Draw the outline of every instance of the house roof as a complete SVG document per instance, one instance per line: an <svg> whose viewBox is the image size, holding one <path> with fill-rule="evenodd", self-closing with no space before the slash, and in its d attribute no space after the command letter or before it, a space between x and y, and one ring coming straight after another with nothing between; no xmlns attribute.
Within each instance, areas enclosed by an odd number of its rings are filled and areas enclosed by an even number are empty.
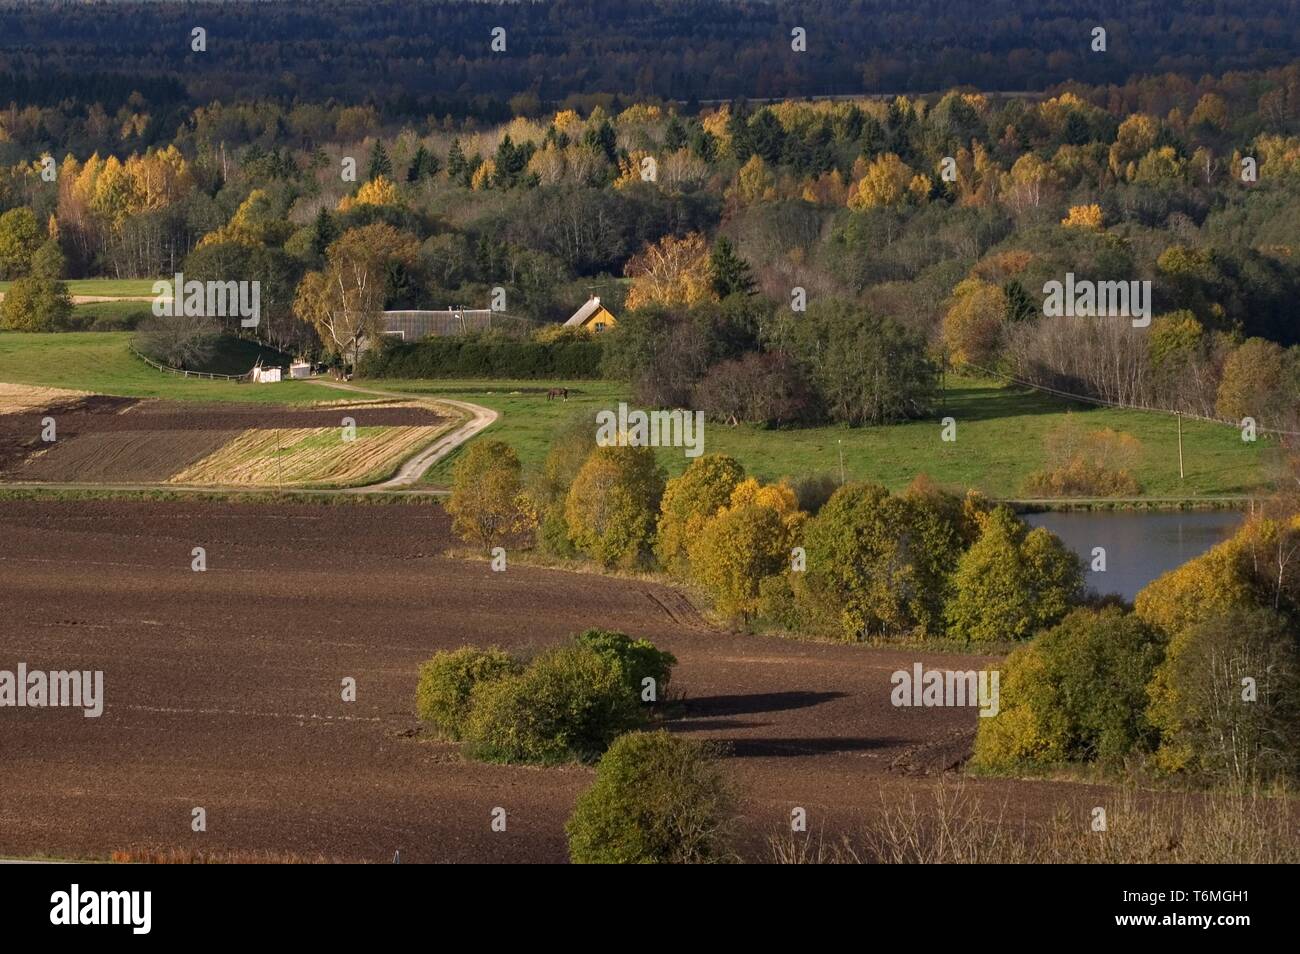
<svg viewBox="0 0 1300 954"><path fill-rule="evenodd" d="M564 324L565 327L581 327L595 312L601 308L601 302L599 297L593 296L570 317Z"/></svg>

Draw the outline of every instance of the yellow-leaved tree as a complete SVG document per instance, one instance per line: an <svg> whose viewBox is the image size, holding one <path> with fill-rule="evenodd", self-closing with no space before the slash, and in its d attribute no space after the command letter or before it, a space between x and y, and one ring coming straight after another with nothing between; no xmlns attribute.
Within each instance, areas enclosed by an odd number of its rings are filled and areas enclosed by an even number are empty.
<svg viewBox="0 0 1300 954"><path fill-rule="evenodd" d="M712 298L709 251L702 234L693 231L680 239L668 234L656 243L648 243L642 251L630 259L625 267L625 274L632 279L625 303L628 309L633 310L650 305L689 306Z"/></svg>
<svg viewBox="0 0 1300 954"><path fill-rule="evenodd" d="M736 485L727 506L720 508L686 544L692 577L711 592L721 613L749 618L760 608L763 582L784 572L790 565L791 553L807 515L800 510L793 490L786 484L762 485L752 477Z"/></svg>
<svg viewBox="0 0 1300 954"><path fill-rule="evenodd" d="M744 468L730 456L709 453L692 461L681 476L669 481L664 492L657 528L655 551L660 562L669 573L683 578L689 575L688 543L697 537L705 522L730 501L732 492L744 478Z"/></svg>
<svg viewBox="0 0 1300 954"><path fill-rule="evenodd" d="M299 285L292 308L296 316L314 326L328 351L345 356L351 349L354 362L358 358L362 339L379 335L387 290L388 270L391 264L412 265L418 253L418 244L414 237L385 223L372 224L347 231L327 248L325 269L306 273Z"/></svg>
<svg viewBox="0 0 1300 954"><path fill-rule="evenodd" d="M967 278L958 284L954 290L951 302L943 321L943 337L953 363L958 366L969 364L987 368L993 364L999 352L1007 308L1007 298L1001 287L977 278Z"/></svg>
<svg viewBox="0 0 1300 954"><path fill-rule="evenodd" d="M282 242L290 227L277 212L269 194L264 189L254 189L244 200L226 225L206 235L197 246L203 248L210 245L227 242L256 247Z"/></svg>
<svg viewBox="0 0 1300 954"><path fill-rule="evenodd" d="M1063 227L1093 230L1100 230L1103 225L1103 215L1099 204L1093 204L1078 206L1071 206L1067 217L1062 220Z"/></svg>
<svg viewBox="0 0 1300 954"><path fill-rule="evenodd" d="M728 199L741 205L746 205L776 199L776 180L766 163L759 155L755 154L737 171L736 178L726 191L725 195Z"/></svg>
<svg viewBox="0 0 1300 954"><path fill-rule="evenodd" d="M380 175L363 184L354 196L345 196L338 205L338 211L345 212L358 205L391 206L400 204L400 197L395 184L385 176Z"/></svg>
<svg viewBox="0 0 1300 954"><path fill-rule="evenodd" d="M915 172L894 153L884 153L870 163L861 179L849 190L848 205L849 209L860 210L883 206L896 206L904 203L911 194L910 188L916 177Z"/></svg>
<svg viewBox="0 0 1300 954"><path fill-rule="evenodd" d="M576 548L606 566L635 567L647 556L653 540L655 519L664 489L664 473L656 462L654 449L644 446L598 446L591 453L571 485L565 504L565 517L570 538Z"/></svg>
<svg viewBox="0 0 1300 954"><path fill-rule="evenodd" d="M514 449L502 441L473 441L453 467L452 493L447 508L453 519L452 528L461 538L490 550L510 537L533 531L537 522L537 514L522 489L520 461Z"/></svg>
<svg viewBox="0 0 1300 954"><path fill-rule="evenodd" d="M1275 625L1292 630L1300 608L1300 516L1277 518L1257 517L1247 522L1233 537L1147 585L1134 600L1135 613L1168 639L1164 660L1148 686L1150 722L1162 732L1156 762L1164 771L1207 770L1206 756L1222 755L1220 739L1208 740L1204 732L1206 695L1217 690L1204 675L1210 668L1218 671L1218 691L1230 682L1234 689L1226 701L1216 695L1216 705L1238 704L1242 674L1258 681L1259 701L1250 708L1273 709L1287 696L1285 720L1294 724L1299 662L1292 635L1282 640L1287 652L1269 661L1276 647L1264 645L1231 645L1246 630L1261 634ZM1243 713L1246 717L1238 728L1247 730L1253 713Z"/></svg>

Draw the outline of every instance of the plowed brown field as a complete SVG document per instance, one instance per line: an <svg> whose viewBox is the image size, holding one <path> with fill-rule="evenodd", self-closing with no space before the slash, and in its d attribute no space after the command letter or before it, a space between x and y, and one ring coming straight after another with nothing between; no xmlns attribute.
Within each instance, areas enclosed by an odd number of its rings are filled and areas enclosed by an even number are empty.
<svg viewBox="0 0 1300 954"><path fill-rule="evenodd" d="M495 574L487 563L448 558L447 516L433 505L331 506L109 501L0 501L0 668L104 670L106 706L98 720L69 709L0 709L0 855L103 856L114 849L173 846L211 851L257 850L387 862L397 848L408 861L564 861L563 825L578 793L591 783L592 769L496 766L463 761L454 745L418 739L412 709L418 664L436 650L474 644L524 649L548 645L588 626L602 626L649 637L679 656L674 685L687 699L671 730L730 744L727 766L744 795L743 835L750 856L766 858L765 838L787 824L792 806L806 807L812 831L853 830L865 812L933 784L933 774L961 758L977 720L972 709L900 709L890 705L890 673L918 661L944 668L979 668L982 657L887 651L730 634L709 628L679 593L655 584L517 565ZM1088 799L1088 787L1033 782L975 781L977 798L1037 817L1047 817L1066 799ZM508 831L492 833L489 814L498 805L508 811ZM206 547L207 572L190 570L194 546ZM357 679L357 702L340 700L343 678ZM190 831L194 807L206 809L207 833Z"/></svg>

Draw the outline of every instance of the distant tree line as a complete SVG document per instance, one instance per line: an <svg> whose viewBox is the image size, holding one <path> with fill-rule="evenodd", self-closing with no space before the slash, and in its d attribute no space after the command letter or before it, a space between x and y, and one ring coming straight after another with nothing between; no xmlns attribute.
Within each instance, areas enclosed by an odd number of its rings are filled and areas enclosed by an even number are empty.
<svg viewBox="0 0 1300 954"><path fill-rule="evenodd" d="M367 4L363 15L353 3L314 3L309 13L288 4L209 2L119 2L111 6L20 2L0 8L0 70L14 90L42 86L49 101L88 94L95 74L130 75L157 84L184 82L192 102L245 97L296 99L352 98L363 88L374 102L407 114L422 96L461 97L467 89L502 102L516 95L557 102L570 94L610 91L641 98L798 97L812 94L929 91L965 84L997 90L1039 90L1069 80L1119 85L1137 72L1176 70L1187 76L1281 65L1300 52L1300 29L1290 2L1272 0L1231 8L1194 3L1177 9L1178 29L1170 29L1168 5L1155 0L1103 4L1103 9L1082 9L1067 0L1018 0L993 12L979 0L900 5L883 0L810 0L780 4L748 0L655 0L633 3L563 0L544 3L421 2L393 0ZM206 53L191 50L191 30L198 25L207 31ZM1106 52L1092 51L1092 29L1100 25L1108 30ZM791 30L806 29L806 53L792 50ZM494 28L506 30L505 52L491 49ZM1224 36L1250 36L1250 44L1224 43Z"/></svg>

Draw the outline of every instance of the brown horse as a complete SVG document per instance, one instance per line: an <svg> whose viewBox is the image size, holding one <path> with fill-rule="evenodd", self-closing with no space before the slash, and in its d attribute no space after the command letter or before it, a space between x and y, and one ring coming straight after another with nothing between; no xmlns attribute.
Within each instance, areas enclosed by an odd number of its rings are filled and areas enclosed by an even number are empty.
<svg viewBox="0 0 1300 954"><path fill-rule="evenodd" d="M547 391L547 399L548 401L559 398L567 402L568 394L568 388L558 387L556 388L552 388Z"/></svg>

